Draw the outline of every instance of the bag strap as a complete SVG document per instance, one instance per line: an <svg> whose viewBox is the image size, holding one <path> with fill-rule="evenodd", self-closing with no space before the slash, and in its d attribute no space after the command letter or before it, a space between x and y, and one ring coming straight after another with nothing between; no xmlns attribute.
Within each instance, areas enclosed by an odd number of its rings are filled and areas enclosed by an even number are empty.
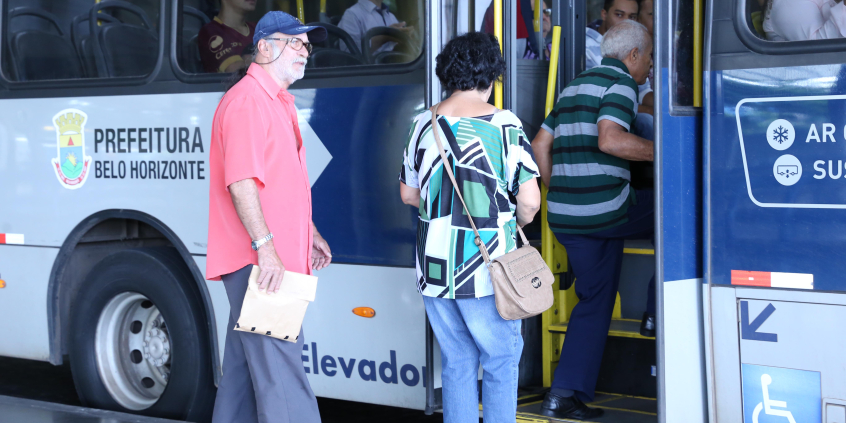
<svg viewBox="0 0 846 423"><path fill-rule="evenodd" d="M434 137L437 144L440 155L442 159L444 170L448 175L463 206L476 237L474 241L478 248L487 266L489 266L491 261L486 246L482 241L478 230L474 222L471 214L464 200L451 168L448 164L448 160L441 141L438 129L437 118L437 111L439 104L435 104L430 109L432 115L431 124ZM524 245L529 245L528 241L519 225L516 226Z"/></svg>

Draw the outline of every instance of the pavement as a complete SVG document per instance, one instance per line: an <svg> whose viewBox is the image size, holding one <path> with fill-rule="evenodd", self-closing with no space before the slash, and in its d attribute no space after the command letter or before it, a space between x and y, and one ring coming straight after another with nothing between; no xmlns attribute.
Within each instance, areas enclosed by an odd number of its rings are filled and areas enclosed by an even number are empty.
<svg viewBox="0 0 846 423"><path fill-rule="evenodd" d="M0 423L114 423L137 422L174 423L174 420L148 418L131 414L86 408L80 402L76 393L68 360L63 365L57 366L44 362L5 357L0 357ZM323 423L443 423L443 416L437 413L428 417L421 411L352 402L318 397L318 405Z"/></svg>
<svg viewBox="0 0 846 423"><path fill-rule="evenodd" d="M178 421L172 420L139 416L135 415L48 402L5 396L0 396L0 423L174 423Z"/></svg>

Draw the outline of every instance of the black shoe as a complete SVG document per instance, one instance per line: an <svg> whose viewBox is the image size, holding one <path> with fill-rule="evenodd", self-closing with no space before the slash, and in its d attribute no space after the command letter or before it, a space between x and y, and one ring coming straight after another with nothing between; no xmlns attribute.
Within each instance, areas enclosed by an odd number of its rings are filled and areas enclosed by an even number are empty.
<svg viewBox="0 0 846 423"><path fill-rule="evenodd" d="M543 401L540 413L545 416L561 419L576 419L580 420L597 418L603 415L604 410L597 408L589 408L574 395L570 397L562 397L551 393L547 393Z"/></svg>
<svg viewBox="0 0 846 423"><path fill-rule="evenodd" d="M644 312L640 328L640 334L644 336L651 337L655 337L655 319L656 319L655 315L651 315L646 312Z"/></svg>

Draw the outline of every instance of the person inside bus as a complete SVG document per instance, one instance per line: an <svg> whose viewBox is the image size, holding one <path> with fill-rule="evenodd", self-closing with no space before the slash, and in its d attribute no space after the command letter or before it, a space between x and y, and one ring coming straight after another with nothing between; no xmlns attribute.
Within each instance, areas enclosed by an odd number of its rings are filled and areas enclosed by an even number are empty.
<svg viewBox="0 0 846 423"><path fill-rule="evenodd" d="M518 367L523 345L520 320L504 320L497 311L489 271L481 257L469 219L444 168L432 130L430 110L414 117L399 177L402 202L419 208L416 263L417 288L422 295L427 315L441 348L444 423L479 422L479 394L477 380L480 363L484 371L482 382L482 402L485 422L516 422ZM517 249L515 224L523 226L532 221L540 206L537 166L519 118L510 111L499 110L488 103L494 82L500 79L506 68L496 38L491 34L471 32L450 40L436 59L436 75L451 95L437 106L437 125L446 154L474 222L486 242L491 259Z"/></svg>
<svg viewBox="0 0 846 423"><path fill-rule="evenodd" d="M542 9L541 18L542 25L541 29L543 42L540 48L543 50L542 60L549 60L551 51L551 26L551 19L552 9L548 7L545 1L542 4ZM527 43L527 47L526 51L522 57L524 59L541 59L541 55L537 54L534 50L534 43ZM532 13L534 13L535 2L533 1L528 2L532 7Z"/></svg>
<svg viewBox="0 0 846 423"><path fill-rule="evenodd" d="M221 8L219 14L210 22L201 28L197 40L201 59L205 71L210 73L223 72L234 72L246 67L248 59L245 59L244 49L251 45L256 25L254 22L247 22L245 18L247 14L255 9L256 0L221 0Z"/></svg>
<svg viewBox="0 0 846 423"><path fill-rule="evenodd" d="M527 59L538 59L541 57L535 52L544 49L544 60L548 60L550 55L551 35L551 17L552 11L544 0L542 14L542 22L543 46L534 46L538 42L529 36L529 32L527 28L533 28L533 22L534 0L517 0L516 6L518 18L516 22L516 51L517 57ZM481 32L489 34L494 34L494 21L493 0L489 5L485 12L481 28ZM525 14L523 12L524 8L530 11Z"/></svg>
<svg viewBox="0 0 846 423"><path fill-rule="evenodd" d="M320 417L316 400L302 364L303 332L291 342L256 333L235 331L253 266L259 266L258 289L269 293L278 291L286 271L309 274L330 264L331 252L328 243L318 232L312 220L311 194L305 166L306 158L299 130L294 96L287 90L290 85L303 77L312 42L320 42L328 36L324 28L304 25L286 12L270 11L257 24L252 42L257 46L254 59L243 78L224 94L216 110L211 127L208 249L206 275L211 280L222 280L229 301L230 317L226 335L222 374L213 409L213 423L247 422L320 423Z"/></svg>
<svg viewBox="0 0 846 423"><path fill-rule="evenodd" d="M600 65L602 57L600 46L604 34L617 23L629 20L641 20L640 10L649 10L649 15L642 18L651 20L652 12L652 0L605 0L600 19L589 24L586 30L586 58L585 69L588 70ZM651 140L654 139L653 98L653 92L650 80L648 79L643 84L639 85L638 112L634 126L634 131L637 135ZM652 28L650 24L647 28Z"/></svg>
<svg viewBox="0 0 846 423"><path fill-rule="evenodd" d="M827 0L767 0L764 9L763 29L769 41L798 41L824 39L839 38L846 36L846 5L843 1Z"/></svg>
<svg viewBox="0 0 846 423"><path fill-rule="evenodd" d="M651 115L654 113L654 93L652 89L654 77L653 74L655 67L651 68L647 79L643 84L639 85L639 91L640 103L638 113L647 113ZM638 17L637 21L647 28L650 38L654 40L653 30L654 18L653 0L641 0L639 7Z"/></svg>
<svg viewBox="0 0 846 423"><path fill-rule="evenodd" d="M586 27L585 69L590 69L600 65L602 58L600 46L604 35L609 29L618 23L627 20L637 20L639 9L639 5L637 0L604 0L603 7L600 13L602 19L594 22Z"/></svg>
<svg viewBox="0 0 846 423"><path fill-rule="evenodd" d="M385 26L397 29L411 35L414 29L412 26L407 26L405 22L400 22L385 3L381 0L360 0L345 11L338 26L349 34L357 46L361 46L362 40L367 31L375 27ZM397 46L397 42L393 38L386 35L378 35L370 39L370 51L374 54L385 51L393 51ZM346 45L341 43L342 50L348 51Z"/></svg>
<svg viewBox="0 0 846 423"><path fill-rule="evenodd" d="M625 239L641 239L654 237L654 190L633 190L630 185L630 161L653 161L653 142L631 133L637 106L637 85L645 81L652 63L652 41L645 27L633 20L626 20L613 26L605 33L601 46L603 58L600 66L582 73L567 86L532 143L543 182L549 187L547 199L548 224L559 242L565 246L575 277L575 288L579 301L573 310L552 385L542 404L541 414L560 419L593 419L602 415L602 409L586 407L585 402L592 401L618 289ZM654 311L654 298L648 306ZM649 287L654 286L654 276Z"/></svg>

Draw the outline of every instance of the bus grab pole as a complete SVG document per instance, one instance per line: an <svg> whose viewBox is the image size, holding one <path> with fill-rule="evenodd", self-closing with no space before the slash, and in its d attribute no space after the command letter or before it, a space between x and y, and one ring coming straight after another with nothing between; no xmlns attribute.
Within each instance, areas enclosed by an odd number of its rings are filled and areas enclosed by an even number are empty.
<svg viewBox="0 0 846 423"><path fill-rule="evenodd" d="M494 12L494 34L498 41L500 50L503 55L503 59L505 57L503 47L503 6L504 0L493 0ZM496 81L494 87L494 106L499 109L503 109L503 86L502 81Z"/></svg>
<svg viewBox="0 0 846 423"><path fill-rule="evenodd" d="M548 80L545 104L545 112L544 119L550 114L554 106L556 82L557 78L560 42L561 26L554 26L552 29L552 43L548 74ZM552 232L549 228L547 217L546 196L548 188L542 184L542 255L551 270L553 267L553 236Z"/></svg>
<svg viewBox="0 0 846 423"><path fill-rule="evenodd" d="M537 44L540 49L540 52L538 52L538 60L543 60L544 48L544 41L543 37L541 17L542 9L542 0L534 0L534 15L533 22L534 30L535 34L532 35L536 37L538 43Z"/></svg>
<svg viewBox="0 0 846 423"><path fill-rule="evenodd" d="M297 0L297 14L300 21L304 23L305 21L303 0Z"/></svg>
<svg viewBox="0 0 846 423"><path fill-rule="evenodd" d="M553 322L553 313L558 314L557 310L550 309L542 313L542 363L543 387L551 386L552 378L552 363L555 356L552 349L553 335L547 330ZM549 115L554 105L558 72L561 27L556 25L552 29L552 39L548 75L548 82L545 103L545 117ZM541 182L542 199L541 255L550 269L555 269L554 245L555 241L554 236L548 225L546 200L548 188ZM557 297L552 309L559 308Z"/></svg>

